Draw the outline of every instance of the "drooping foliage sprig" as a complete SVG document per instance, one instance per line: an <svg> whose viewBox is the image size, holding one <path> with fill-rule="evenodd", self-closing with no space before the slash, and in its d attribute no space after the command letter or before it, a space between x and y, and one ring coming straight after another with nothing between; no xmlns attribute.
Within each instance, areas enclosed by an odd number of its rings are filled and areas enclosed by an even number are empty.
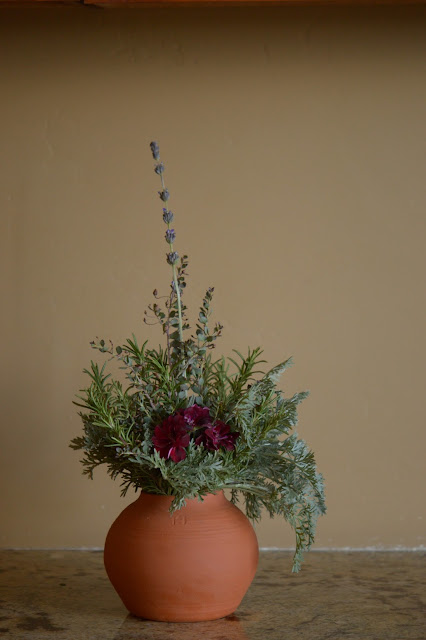
<svg viewBox="0 0 426 640"><path fill-rule="evenodd" d="M325 510L323 478L317 471L314 456L294 430L297 423L297 405L308 395L306 391L286 398L277 385L280 375L291 365L291 358L264 373L261 348L249 349L245 356L235 350L233 357L212 358L212 350L224 327L218 322L210 329L210 319L213 288L208 288L201 304L193 333L189 334L190 327L183 299L188 263L186 254L180 258L174 248L177 233L171 226L174 216L169 207L170 194L164 183L164 167L157 142L150 145L155 162L155 171L161 178L160 197L163 203L163 219L167 227L165 237L169 247L166 259L172 270L170 290L161 308L157 290L145 318L146 323L159 322L165 336L165 347L150 348L147 341L140 345L134 335L123 344L114 346L112 342L97 338L90 345L109 359L101 366L93 361L85 372L89 377L89 384L77 397L84 434L73 439L70 447L84 451L83 472L92 478L95 467L105 464L111 478L121 477L123 496L130 487L153 494L174 496L170 511L182 508L187 498L200 497L224 489L229 489L232 503L243 501L247 515L256 522L264 509L272 516L283 516L294 529L297 539L292 571L298 571L305 551L313 544L317 519ZM108 360L116 360L123 372L123 381L113 378L107 370Z"/></svg>

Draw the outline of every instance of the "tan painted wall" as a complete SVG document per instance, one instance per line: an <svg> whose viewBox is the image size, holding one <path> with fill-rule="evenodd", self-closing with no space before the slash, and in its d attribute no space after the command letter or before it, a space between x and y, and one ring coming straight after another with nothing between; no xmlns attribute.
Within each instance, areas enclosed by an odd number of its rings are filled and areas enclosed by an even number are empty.
<svg viewBox="0 0 426 640"><path fill-rule="evenodd" d="M4 278L2 326L1 546L101 546L108 526L127 501L119 499L119 487L99 472L92 484L82 476L77 454L66 447L81 428L71 400L84 381L82 369L94 355L87 344L97 334L121 340L133 331L157 341L159 333L145 328L140 321L154 287L165 290L168 280L160 205L148 144L153 137L160 140L177 218L178 250L189 252L192 265L188 301L194 309L205 286L216 286L216 317L225 324L222 352L263 344L270 364L293 354L296 364L284 381L289 393L309 387L312 395L301 410L300 432L314 449L327 482L329 514L320 522L317 547L418 546L424 541L422 470L425 454L425 180L426 33L425 8L278 8L107 11L74 9L3 10L0 14L1 105L1 256ZM292 546L292 532L283 522L266 519L258 529L261 546Z"/></svg>

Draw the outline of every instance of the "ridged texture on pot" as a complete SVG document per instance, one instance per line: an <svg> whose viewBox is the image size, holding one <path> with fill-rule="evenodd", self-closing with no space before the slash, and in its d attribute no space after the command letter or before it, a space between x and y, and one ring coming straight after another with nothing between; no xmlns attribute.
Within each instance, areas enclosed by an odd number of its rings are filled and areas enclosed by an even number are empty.
<svg viewBox="0 0 426 640"><path fill-rule="evenodd" d="M172 497L141 493L140 497L123 511L111 527L105 543L104 560L109 578L128 610L135 615L152 620L173 621L199 621L216 619L230 614L236 610L254 577L258 561L258 542L253 528L244 514L224 497L224 492L205 496L203 503L195 499L188 500L184 508L170 515L169 510Z"/></svg>

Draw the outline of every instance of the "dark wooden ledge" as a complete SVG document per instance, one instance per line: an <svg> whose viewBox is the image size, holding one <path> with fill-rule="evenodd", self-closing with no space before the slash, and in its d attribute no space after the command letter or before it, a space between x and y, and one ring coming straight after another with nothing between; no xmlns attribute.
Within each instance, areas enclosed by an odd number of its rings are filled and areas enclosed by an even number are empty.
<svg viewBox="0 0 426 640"><path fill-rule="evenodd" d="M0 0L0 7L14 7L18 8L40 6L75 6L122 7L126 7L185 6L237 6L250 5L254 6L301 5L349 5L353 6L378 5L426 5L426 0Z"/></svg>

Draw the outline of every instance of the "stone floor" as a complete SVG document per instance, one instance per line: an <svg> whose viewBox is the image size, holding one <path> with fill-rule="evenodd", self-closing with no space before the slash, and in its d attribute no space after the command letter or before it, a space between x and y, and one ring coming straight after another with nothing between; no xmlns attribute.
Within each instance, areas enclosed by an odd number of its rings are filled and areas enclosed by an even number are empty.
<svg viewBox="0 0 426 640"><path fill-rule="evenodd" d="M261 554L259 569L253 584L236 613L221 620L204 623L162 623L146 621L128 615L106 577L101 553L73 551L2 551L0 557L0 638L19 640L192 640L294 640L362 639L379 640L426 640L425 554L410 552L345 553L310 552L299 575L290 574L291 554L282 552L265 552Z"/></svg>

